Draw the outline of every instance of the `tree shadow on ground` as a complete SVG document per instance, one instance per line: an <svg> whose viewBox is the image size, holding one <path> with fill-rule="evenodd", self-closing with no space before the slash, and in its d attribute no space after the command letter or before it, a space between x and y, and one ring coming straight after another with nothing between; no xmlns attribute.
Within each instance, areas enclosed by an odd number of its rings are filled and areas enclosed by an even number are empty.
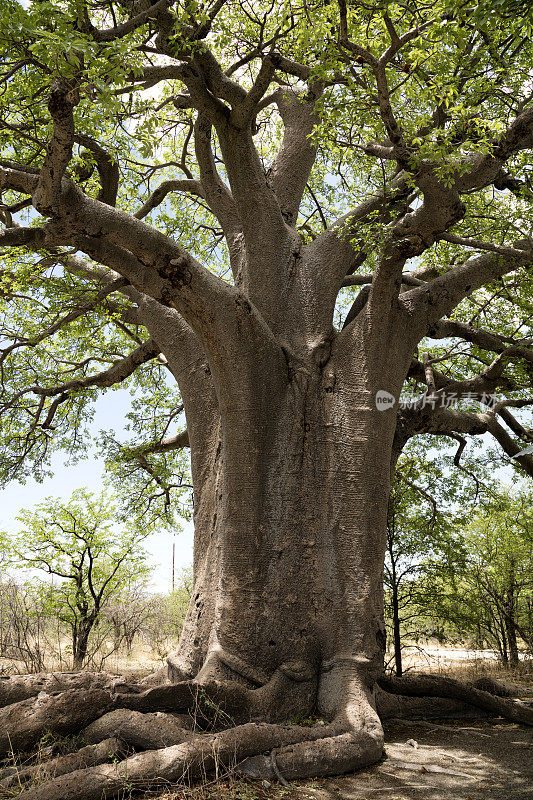
<svg viewBox="0 0 533 800"><path fill-rule="evenodd" d="M498 800L533 800L533 732L528 728L499 720L434 722L392 721L385 725L386 740L384 761L355 775L316 781L311 785L295 787L289 800L389 800Z"/></svg>

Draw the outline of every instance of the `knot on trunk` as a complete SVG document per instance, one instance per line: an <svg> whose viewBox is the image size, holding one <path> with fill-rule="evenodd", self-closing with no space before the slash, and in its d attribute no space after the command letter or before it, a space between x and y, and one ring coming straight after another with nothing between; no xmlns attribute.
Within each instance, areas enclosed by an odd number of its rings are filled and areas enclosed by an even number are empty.
<svg viewBox="0 0 533 800"><path fill-rule="evenodd" d="M61 78L53 80L50 89L48 100L48 109L53 120L58 121L69 117L73 110L73 108L79 104L79 83L78 79L70 81Z"/></svg>
<svg viewBox="0 0 533 800"><path fill-rule="evenodd" d="M171 282L173 286L177 286L179 288L190 285L192 280L192 273L188 265L187 259L184 255L171 259L161 267L159 268L158 273L161 277Z"/></svg>

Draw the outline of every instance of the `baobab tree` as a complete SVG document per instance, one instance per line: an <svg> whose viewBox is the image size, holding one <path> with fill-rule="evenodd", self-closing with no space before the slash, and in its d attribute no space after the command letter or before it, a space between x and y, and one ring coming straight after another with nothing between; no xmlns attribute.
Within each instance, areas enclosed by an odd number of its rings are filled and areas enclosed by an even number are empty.
<svg viewBox="0 0 533 800"><path fill-rule="evenodd" d="M6 708L13 746L29 746L42 728L78 730L103 714L186 710L192 703L225 709L226 719L242 724L111 765L73 773L20 796L42 798L111 796L128 779L179 778L237 758L249 774L297 776L335 774L377 761L382 753L383 734L376 702L376 685L412 694L445 692L531 722L531 711L473 690L424 680L385 683L382 578L389 487L396 460L412 435L437 434L459 439L458 462L467 434L491 433L508 456L517 455L531 438L526 423L510 407L525 407L533 352L526 325L533 250L529 182L533 128L531 97L531 22L526 5L466 8L454 2L267 4L222 0L204 4L158 0L37 0L23 4L8 0L2 8L2 87L3 295L6 306L2 417L9 443L3 470L11 476L44 467L54 443L77 448L67 437L97 390L138 379L152 388L133 425L136 436L119 459L124 477L144 468L155 495L168 499L178 480L156 460L189 446L194 497L194 590L178 651L169 659L167 683L140 694L94 688L32 701ZM179 430L180 403L163 408L171 378L178 385L187 428ZM423 387L423 395L409 406L398 401L406 380ZM312 727L278 724L312 713L323 719ZM361 287L340 325L347 287ZM449 397L486 403L473 409L453 407ZM533 474L533 459L527 453L516 458L519 467Z"/></svg>

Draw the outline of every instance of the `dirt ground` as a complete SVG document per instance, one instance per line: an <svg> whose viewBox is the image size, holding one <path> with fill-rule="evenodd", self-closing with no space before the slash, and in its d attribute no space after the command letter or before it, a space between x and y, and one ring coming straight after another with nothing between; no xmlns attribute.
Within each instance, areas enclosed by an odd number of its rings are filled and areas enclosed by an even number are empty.
<svg viewBox="0 0 533 800"><path fill-rule="evenodd" d="M386 726L386 758L378 765L357 775L317 782L316 787L296 788L289 797L298 800L417 800L533 800L533 730L503 722L450 722L446 725L412 721L408 723L391 723Z"/></svg>
<svg viewBox="0 0 533 800"><path fill-rule="evenodd" d="M500 720L466 721L392 721L385 725L386 739L385 756L382 762L355 775L293 783L286 787L236 780L225 781L191 792L172 792L148 796L162 800L533 800L533 730Z"/></svg>

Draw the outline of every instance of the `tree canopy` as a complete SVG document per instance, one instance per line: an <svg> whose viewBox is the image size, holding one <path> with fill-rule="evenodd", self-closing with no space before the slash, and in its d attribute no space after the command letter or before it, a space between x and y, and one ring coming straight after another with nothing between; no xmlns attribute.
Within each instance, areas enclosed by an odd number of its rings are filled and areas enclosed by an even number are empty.
<svg viewBox="0 0 533 800"><path fill-rule="evenodd" d="M333 233L353 251L330 252L331 265L340 256L345 272L320 290L325 308L336 302L335 324L348 325L368 299L369 285L392 241L389 259L406 264L400 289L414 311L427 294L436 312L413 357L408 379L414 393L434 399L399 411L398 438L427 432L459 437L489 431L509 457L519 452L532 437L519 409L529 405L532 353L530 336L532 239L531 186L531 15L526 4L508 1L471 7L458 2L269 4L240 2L85 2L81 0L9 1L2 4L0 128L3 246L1 287L3 480L44 474L55 447L79 458L87 446L86 429L97 392L122 386L135 393L129 418L130 442L118 442L112 431L102 432L100 442L118 490L144 513L169 508L170 496L188 486L181 396L168 375L166 357L144 328L138 293L172 304L177 291L180 311L194 327L215 330L212 314L223 319L227 284L240 285L244 255L261 246L269 216L262 205L265 191L276 191L285 221L297 229L300 244L320 253ZM238 181L222 130L227 121L239 131L249 125L267 189L249 172ZM165 243L188 267L175 278L163 274L155 253ZM450 396L478 401L496 393L499 403L454 410ZM524 455L517 462L530 473L533 458Z"/></svg>

